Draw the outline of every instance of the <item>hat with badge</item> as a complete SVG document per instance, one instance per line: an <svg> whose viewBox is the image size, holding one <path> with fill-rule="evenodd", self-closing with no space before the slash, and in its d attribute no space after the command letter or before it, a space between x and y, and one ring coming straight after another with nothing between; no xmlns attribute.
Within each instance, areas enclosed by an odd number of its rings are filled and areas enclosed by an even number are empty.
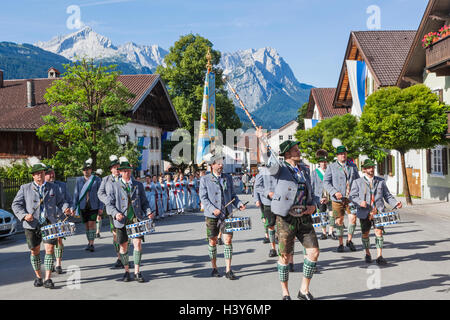
<svg viewBox="0 0 450 320"><path fill-rule="evenodd" d="M328 157L328 153L327 151L323 149L319 149L316 153L317 162L319 163L322 162L328 162L327 157Z"/></svg>
<svg viewBox="0 0 450 320"><path fill-rule="evenodd" d="M363 168L365 169L371 167L375 167L375 165L374 161L370 159L367 159L363 162L362 167Z"/></svg>
<svg viewBox="0 0 450 320"><path fill-rule="evenodd" d="M83 166L82 170L84 171L89 169L93 169L92 164L93 161L92 158L88 158L90 159L86 160Z"/></svg>
<svg viewBox="0 0 450 320"><path fill-rule="evenodd" d="M32 174L33 174L40 171L45 171L47 170L47 166L41 162L38 158L34 157L32 157L29 161L30 167L31 165L30 172Z"/></svg>
<svg viewBox="0 0 450 320"><path fill-rule="evenodd" d="M288 140L286 141L285 141L279 145L280 152L279 155L282 156L287 152L293 147L300 144L300 142L296 141Z"/></svg>
<svg viewBox="0 0 450 320"><path fill-rule="evenodd" d="M52 166L48 165L46 168L46 174L51 172L55 170L54 169Z"/></svg>
<svg viewBox="0 0 450 320"><path fill-rule="evenodd" d="M126 157L123 156L119 158L119 168L117 169L122 170L129 169L133 169L129 161Z"/></svg>
<svg viewBox="0 0 450 320"><path fill-rule="evenodd" d="M110 162L109 167L110 168L114 166L119 164L119 160L117 156L115 155L111 155L109 158Z"/></svg>

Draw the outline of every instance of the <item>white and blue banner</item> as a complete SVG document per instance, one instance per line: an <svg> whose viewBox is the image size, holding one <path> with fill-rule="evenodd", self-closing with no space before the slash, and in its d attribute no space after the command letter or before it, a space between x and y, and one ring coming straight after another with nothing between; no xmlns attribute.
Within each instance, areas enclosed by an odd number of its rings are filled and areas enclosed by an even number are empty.
<svg viewBox="0 0 450 320"><path fill-rule="evenodd" d="M315 127L319 122L319 120L313 119L304 119L305 130L311 129Z"/></svg>
<svg viewBox="0 0 450 320"><path fill-rule="evenodd" d="M365 61L350 60L346 60L347 70L349 79L349 83L353 102L351 114L360 117L362 114L365 105L366 87L367 67Z"/></svg>

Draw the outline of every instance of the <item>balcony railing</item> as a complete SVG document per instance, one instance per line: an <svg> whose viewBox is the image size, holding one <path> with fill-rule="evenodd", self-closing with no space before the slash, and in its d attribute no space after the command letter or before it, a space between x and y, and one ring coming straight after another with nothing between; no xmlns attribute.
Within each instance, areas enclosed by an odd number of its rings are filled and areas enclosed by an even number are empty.
<svg viewBox="0 0 450 320"><path fill-rule="evenodd" d="M426 48L426 69L432 72L435 72L437 76L450 76L450 36L446 37L432 44L430 47Z"/></svg>

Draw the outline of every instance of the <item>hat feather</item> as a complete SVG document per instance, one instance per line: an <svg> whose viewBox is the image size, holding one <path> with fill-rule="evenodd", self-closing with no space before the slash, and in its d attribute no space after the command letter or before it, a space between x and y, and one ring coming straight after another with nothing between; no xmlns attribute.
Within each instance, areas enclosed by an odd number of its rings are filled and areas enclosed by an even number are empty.
<svg viewBox="0 0 450 320"><path fill-rule="evenodd" d="M341 140L337 138L333 138L332 141L332 145L335 149L336 148L340 146L342 146L342 142Z"/></svg>
<svg viewBox="0 0 450 320"><path fill-rule="evenodd" d="M109 158L109 159L111 162L114 161L118 160L118 157L115 155L111 155Z"/></svg>

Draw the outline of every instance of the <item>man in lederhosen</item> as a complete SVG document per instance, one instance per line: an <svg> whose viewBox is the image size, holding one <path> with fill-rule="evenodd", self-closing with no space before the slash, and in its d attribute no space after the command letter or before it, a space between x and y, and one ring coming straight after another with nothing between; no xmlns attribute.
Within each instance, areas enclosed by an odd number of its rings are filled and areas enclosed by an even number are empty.
<svg viewBox="0 0 450 320"><path fill-rule="evenodd" d="M277 182L274 176L270 175L266 167L261 167L259 172L255 179L254 190L260 194L264 215L265 222L265 226L268 230L269 241L270 245L269 257L275 257L277 256L275 240L275 231L276 217L271 210L271 200L273 196L275 187Z"/></svg>
<svg viewBox="0 0 450 320"><path fill-rule="evenodd" d="M73 198L74 206L73 210L75 210L77 215L81 214L82 222L85 223L87 241L88 239L88 244L85 250L92 252L94 251L94 242L96 234L96 227L97 215L102 214L103 212L104 204L98 199L98 190L101 184L101 179L97 176L93 174L92 159L88 159L83 166L83 176L77 178Z"/></svg>
<svg viewBox="0 0 450 320"><path fill-rule="evenodd" d="M278 241L278 273L283 294L283 300L291 300L288 287L289 273L289 263L294 252L295 237L299 240L305 249L305 255L303 263L303 277L301 286L297 296L300 300L310 300L314 299L309 290L309 286L314 273L319 255L319 245L313 225L311 216L316 210L314 203L309 168L301 163L301 154L298 146L299 142L288 140L280 144L280 156L284 156L284 161L280 162L277 156L270 151L262 153L268 171L277 181L272 198L271 208L276 217ZM260 127L255 133L262 143L262 151L268 147L264 145L264 135Z"/></svg>
<svg viewBox="0 0 450 320"><path fill-rule="evenodd" d="M328 165L327 157L328 153L324 150L319 150L316 154L318 158L319 167L315 169L312 173L311 177L312 185L314 192L314 200L318 208L318 212L326 212L329 216L329 231L328 236L326 231L326 226L322 226L322 231L321 240L325 240L329 237L334 240L338 239L334 233L335 219L331 206L331 200L328 193L323 185L323 181L325 172Z"/></svg>
<svg viewBox="0 0 450 320"><path fill-rule="evenodd" d="M45 173L45 181L50 183L54 183L59 189L60 193L64 196L64 200L68 203L71 208L72 205L72 199L70 194L66 186L66 183L59 181L55 181L55 173L54 169L50 166L48 166ZM56 260L55 266L55 270L58 274L62 274L62 259L64 246L63 242L63 238L58 238L57 245L56 243L54 252ZM65 216L60 211L60 217Z"/></svg>
<svg viewBox="0 0 450 320"><path fill-rule="evenodd" d="M54 285L51 279L51 275L55 260L54 251L54 247L57 243L57 239L44 240L45 252L44 264L45 266L45 282L42 281L41 272L40 246L42 239L41 227L51 224L57 223L60 218L59 214L63 211L66 216L71 214L69 203L65 201L64 197L54 183L45 183L45 173L47 166L41 163L32 165L31 172L33 178L33 182L21 186L19 191L15 197L12 204L12 210L19 221L22 221L28 246L31 252L30 260L36 276L34 283L34 287L42 287L53 289Z"/></svg>
<svg viewBox="0 0 450 320"><path fill-rule="evenodd" d="M385 211L385 200L391 207L402 208L402 203L396 200L389 191L383 178L375 176L375 164L371 159L366 159L362 166L364 175L353 182L350 194L350 199L355 205L357 209L357 216L360 220L362 236L362 241L363 247L366 251L365 260L368 264L372 261L370 251L370 240L369 235L374 215ZM382 254L382 250L384 241L383 234L383 227L374 227L376 237L375 241L377 250L377 255L376 264L383 265L387 263Z"/></svg>
<svg viewBox="0 0 450 320"><path fill-rule="evenodd" d="M270 243L267 226L264 214L264 206L261 199L261 193L260 195L261 190L260 185L263 184L263 178L261 174L261 168L260 168L255 180L255 186L254 191L252 196L253 196L255 202L256 208L257 206L260 210L261 214L261 220L263 223L265 231L265 236L263 240L264 245L265 244Z"/></svg>
<svg viewBox="0 0 450 320"><path fill-rule="evenodd" d="M349 197L352 184L355 180L359 178L359 174L356 165L351 162L347 159L347 151L345 146L337 146L336 153L337 160L328 166L324 178L324 187L331 197L333 214L336 218L336 224L337 234L339 241L339 246L336 252L344 252L343 240L344 228L344 216L347 211L349 221L348 234L346 245L351 251L357 251L352 241L353 235L356 228L356 215L351 211Z"/></svg>
<svg viewBox="0 0 450 320"><path fill-rule="evenodd" d="M297 297L302 300L312 300L313 297L309 290L310 283L316 268L319 254L319 247L311 216L316 210L313 198L313 191L311 186L309 168L301 163L301 154L298 146L299 142L288 140L280 144L280 156L285 157L282 163L268 148L268 153L262 152L263 157L270 175L274 176L277 182L272 196L271 209L276 216L279 254L278 271L284 300L291 300L288 287L289 271L289 263L294 252L295 237L299 240L305 249L305 254L303 266L303 277L300 289ZM262 143L264 140L262 129L260 127L255 133ZM268 147L263 144L262 151Z"/></svg>
<svg viewBox="0 0 450 320"><path fill-rule="evenodd" d="M132 177L132 167L126 157L121 157L119 160L120 164L118 169L120 173L121 177L118 181L112 184L112 190L108 193L106 205L107 213L113 217L113 221L117 236L117 241L120 246L120 255L122 263L125 269L125 273L123 277L123 282L128 282L132 280L129 273L128 240L129 240L126 228L126 225L139 222L148 219L153 219L155 215L151 212L143 184ZM140 271L140 267L142 254L142 241L144 237L133 238L133 244L134 250L133 252L135 280L141 283L145 281Z"/></svg>
<svg viewBox="0 0 450 320"><path fill-rule="evenodd" d="M120 180L120 174L118 169L119 167L119 158L115 155L111 155L109 158L110 162L109 166L111 174L103 178L97 194L101 202L106 206L107 200L107 196L112 190L112 184ZM110 223L110 229L113 235L113 243L117 257L116 262L114 266L116 268L123 268L119 253L120 249L119 245L117 241L117 235L115 230L112 216L108 215Z"/></svg>
<svg viewBox="0 0 450 320"><path fill-rule="evenodd" d="M213 270L211 276L214 277L220 277L217 267L216 261L217 249L217 242L219 231L222 231L224 242L224 256L226 264L226 278L232 280L237 279L231 270L232 250L233 252L232 239L233 233L225 231L225 226L224 221L232 212L232 205L242 211L246 208L239 199L234 191L232 177L228 174L223 173L223 165L224 157L217 154L211 158L211 172L201 178L199 191L201 201L203 205L206 224L207 238L209 242L208 246L208 250Z"/></svg>

